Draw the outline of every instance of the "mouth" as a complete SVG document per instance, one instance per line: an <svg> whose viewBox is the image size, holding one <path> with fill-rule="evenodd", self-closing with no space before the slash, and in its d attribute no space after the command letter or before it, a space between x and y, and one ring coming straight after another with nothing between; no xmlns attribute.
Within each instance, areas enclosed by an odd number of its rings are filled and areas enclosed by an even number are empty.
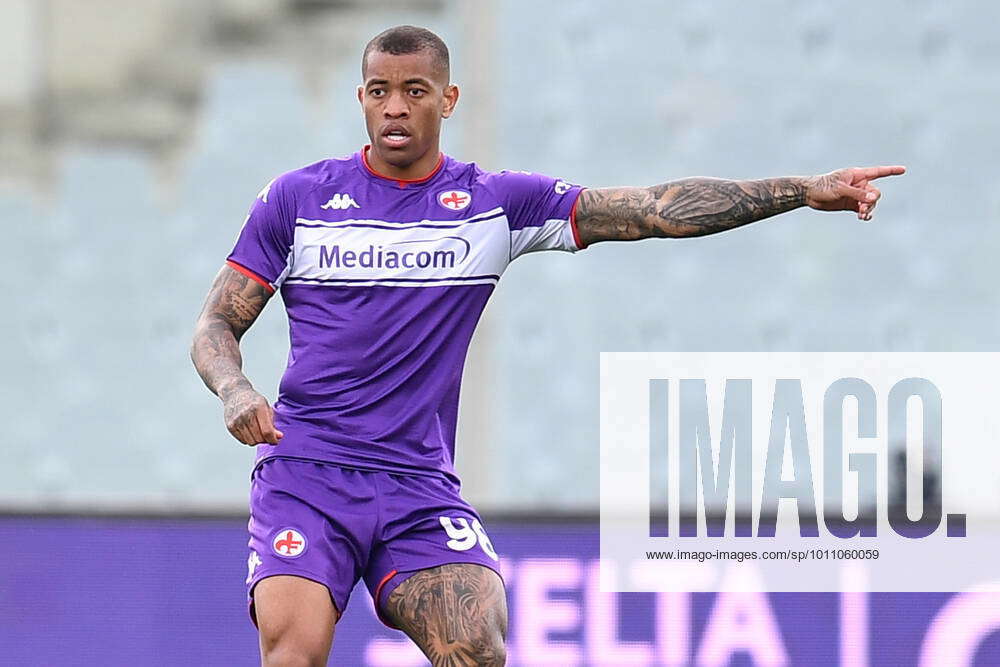
<svg viewBox="0 0 1000 667"><path fill-rule="evenodd" d="M385 145L391 148L402 148L409 144L411 140L411 136L405 128L398 126L393 126L383 130L381 137Z"/></svg>

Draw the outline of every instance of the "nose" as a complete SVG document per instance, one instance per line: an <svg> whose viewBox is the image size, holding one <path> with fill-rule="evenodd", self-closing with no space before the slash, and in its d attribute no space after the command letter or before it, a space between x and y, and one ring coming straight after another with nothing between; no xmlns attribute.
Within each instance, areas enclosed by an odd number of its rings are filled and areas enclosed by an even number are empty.
<svg viewBox="0 0 1000 667"><path fill-rule="evenodd" d="M396 93L390 93L384 105L384 115L388 118L404 118L408 117L408 104L404 95Z"/></svg>

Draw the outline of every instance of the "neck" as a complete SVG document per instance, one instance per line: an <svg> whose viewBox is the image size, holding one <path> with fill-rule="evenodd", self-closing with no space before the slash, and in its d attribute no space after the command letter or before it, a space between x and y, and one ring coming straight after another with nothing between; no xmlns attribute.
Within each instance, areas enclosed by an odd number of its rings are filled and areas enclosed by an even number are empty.
<svg viewBox="0 0 1000 667"><path fill-rule="evenodd" d="M425 154L412 163L404 167L394 165L383 159L376 146L372 145L366 152L366 158L370 167L379 174L389 178L403 180L420 180L430 175L437 166L440 158L440 151L437 145L428 150Z"/></svg>

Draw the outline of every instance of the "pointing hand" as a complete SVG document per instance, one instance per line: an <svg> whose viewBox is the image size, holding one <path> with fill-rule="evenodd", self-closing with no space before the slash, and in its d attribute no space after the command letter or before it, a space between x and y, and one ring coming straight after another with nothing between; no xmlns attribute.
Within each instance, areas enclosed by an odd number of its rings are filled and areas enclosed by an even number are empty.
<svg viewBox="0 0 1000 667"><path fill-rule="evenodd" d="M856 211L859 220L871 220L873 210L881 195L880 190L869 183L873 180L888 176L905 174L905 166L877 166L873 167L842 169L823 175L806 178L806 204L814 209L829 211Z"/></svg>

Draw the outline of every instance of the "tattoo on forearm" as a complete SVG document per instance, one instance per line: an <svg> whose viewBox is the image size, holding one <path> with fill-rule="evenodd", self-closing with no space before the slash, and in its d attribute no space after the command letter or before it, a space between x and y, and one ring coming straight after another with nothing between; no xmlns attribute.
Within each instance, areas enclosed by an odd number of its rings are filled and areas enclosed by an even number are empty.
<svg viewBox="0 0 1000 667"><path fill-rule="evenodd" d="M471 564L450 564L416 573L393 591L386 604L388 617L418 645L435 667L495 666L505 664L504 641L507 629L507 609L503 585L496 573L483 566Z"/></svg>
<svg viewBox="0 0 1000 667"><path fill-rule="evenodd" d="M681 237L700 236L727 230L800 207L805 204L805 186L800 178L784 178L749 181L733 181L705 178L690 178L645 188L610 188L585 190L580 197L575 218L581 241L585 244L608 240L636 240L655 237Z"/></svg>
<svg viewBox="0 0 1000 667"><path fill-rule="evenodd" d="M242 372L242 359L238 342L259 315L271 295L264 287L229 267L224 267L217 276L210 290L199 318L191 348L191 357L198 372L209 389L220 396L236 388L251 386Z"/></svg>

